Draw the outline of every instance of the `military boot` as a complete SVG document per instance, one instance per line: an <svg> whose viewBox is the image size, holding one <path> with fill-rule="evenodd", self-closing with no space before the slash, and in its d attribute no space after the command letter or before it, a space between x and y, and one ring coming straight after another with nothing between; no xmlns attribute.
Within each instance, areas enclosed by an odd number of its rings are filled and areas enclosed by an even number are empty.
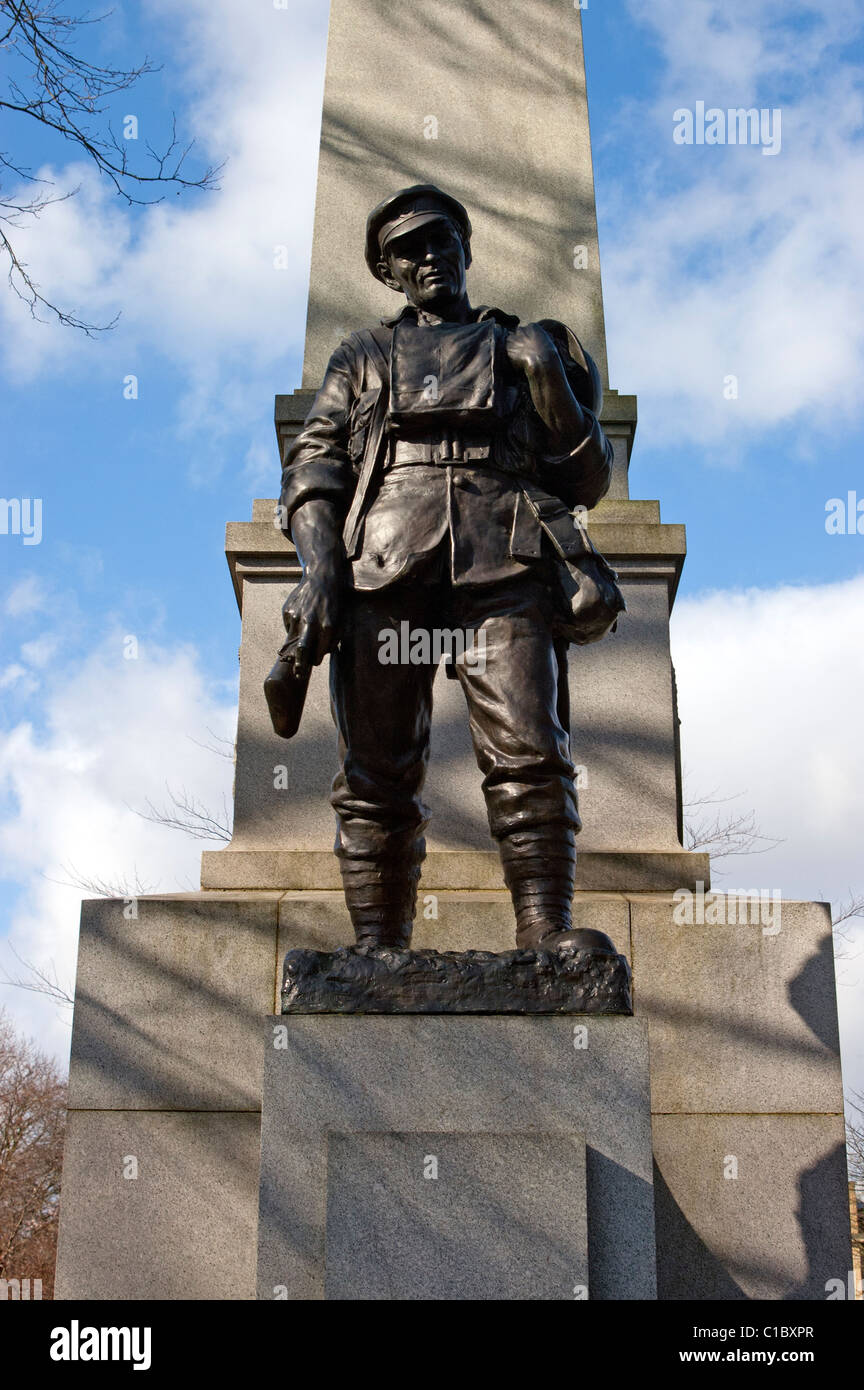
<svg viewBox="0 0 864 1390"><path fill-rule="evenodd" d="M337 850L345 899L354 930L357 946L367 949L383 948L405 950L410 948L423 849L422 842L399 853L366 857L349 856Z"/></svg>
<svg viewBox="0 0 864 1390"><path fill-rule="evenodd" d="M561 946L615 952L614 944L605 933L589 928L573 928L571 910L575 878L575 834L571 826L550 825L516 832L502 838L499 843L505 881L510 892L516 917L516 943L518 948L553 950Z"/></svg>

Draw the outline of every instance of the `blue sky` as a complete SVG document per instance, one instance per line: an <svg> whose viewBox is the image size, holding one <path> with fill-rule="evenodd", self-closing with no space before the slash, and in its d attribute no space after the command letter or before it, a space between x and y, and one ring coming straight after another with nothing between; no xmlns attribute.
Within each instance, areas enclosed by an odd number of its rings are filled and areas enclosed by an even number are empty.
<svg viewBox="0 0 864 1390"><path fill-rule="evenodd" d="M3 496L43 498L43 540L37 547L0 535L0 932L23 953L71 971L80 891L62 885L69 872L126 880L135 873L152 889L193 888L199 848L141 820L128 810L180 783L210 802L230 785L230 767L198 746L209 730L231 736L239 623L222 550L225 522L249 518L252 497L275 495L278 467L272 423L272 396L299 383L326 28L324 0L299 0L282 12L266 0L147 0L119 4L97 33L107 61L132 62L146 52L164 67L116 103L116 117L135 112L141 132L160 144L174 110L204 163L228 157L221 193L169 195L157 209L126 209L69 148L21 128L19 156L78 195L20 232L20 248L47 294L98 322L123 313L117 329L92 341L54 324L36 325L7 290L0 294L0 454ZM864 536L826 534L825 502L864 488L860 386L864 357L861 9L845 0L591 1L583 15L612 386L639 395L640 422L631 472L633 496L660 498L664 520L687 522L689 551L673 627L690 786L740 796L780 845L758 863L766 882L805 898L864 890L859 844L864 802L864 750L858 729L864 664L859 636L864 614ZM782 109L782 152L769 158L757 147L675 145L672 113L696 105ZM44 1003L3 987L0 1001L61 1053L69 1032ZM862 974L853 954L842 966L847 1067L864 1079L864 1040L852 1002ZM133 678L121 652L129 634L141 647ZM273 270L273 245L291 247L289 270ZM738 378L738 399L723 398L727 374ZM138 377L138 399L122 395L129 374ZM747 864L729 866L732 879L753 876Z"/></svg>

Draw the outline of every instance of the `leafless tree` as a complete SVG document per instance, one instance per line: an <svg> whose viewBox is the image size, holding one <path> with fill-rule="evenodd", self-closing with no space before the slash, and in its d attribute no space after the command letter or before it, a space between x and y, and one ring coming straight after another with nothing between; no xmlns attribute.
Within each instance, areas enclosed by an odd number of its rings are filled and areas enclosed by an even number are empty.
<svg viewBox="0 0 864 1390"><path fill-rule="evenodd" d="M109 17L72 14L63 0L0 0L0 53L3 63L0 105L5 133L14 129L15 119L36 125L54 141L67 143L87 157L127 205L160 202L169 186L178 192L189 188L208 189L216 187L220 169L210 166L196 178L187 173L187 158L194 142L180 142L173 117L171 137L161 152L145 140L146 161L133 167L129 151L137 142L117 138L107 113L112 99L158 68L147 58L130 70L101 66L84 57L77 49L91 27ZM12 192L0 181L0 251L6 259L9 286L28 306L33 317L39 319L41 310L90 336L114 326L117 320L101 325L91 324L43 296L30 270L15 250L9 234L35 220L51 204L74 196L78 189L51 193L52 185L36 176L12 150L0 149L0 175L33 187L29 197L22 189Z"/></svg>
<svg viewBox="0 0 864 1390"><path fill-rule="evenodd" d="M846 898L840 901L832 910L832 925L835 942L835 959L847 961L856 959L861 954L860 949L852 950L856 938L844 927L852 921L864 917L864 895L855 893L850 890ZM825 894L820 890L816 896L819 901L825 901Z"/></svg>
<svg viewBox="0 0 864 1390"><path fill-rule="evenodd" d="M232 837L232 810L227 797L223 793L221 809L214 811L185 789L176 792L166 783L168 803L158 807L148 798L143 809L129 807L134 813L151 822L185 834L194 839L229 843ZM220 758L233 763L235 759L235 740L217 734L208 727L206 731L211 741L202 741L189 736L191 742Z"/></svg>
<svg viewBox="0 0 864 1390"><path fill-rule="evenodd" d="M847 1156L849 1179L858 1186L864 1182L864 1095L854 1093L846 1096L846 1122ZM859 1201L859 1218L857 1231L853 1227L852 1242L860 1257L864 1260L864 1224L861 1219L861 1209Z"/></svg>
<svg viewBox="0 0 864 1390"><path fill-rule="evenodd" d="M0 1010L0 1279L41 1279L43 1299L53 1297L53 1289L58 1209L65 1123L65 1088L54 1062L14 1031L6 1015Z"/></svg>
<svg viewBox="0 0 864 1390"><path fill-rule="evenodd" d="M234 739L217 734L208 726L206 731L210 737L210 742L199 740L188 735L189 739L197 746L216 755L232 763L235 762L236 745Z"/></svg>
<svg viewBox="0 0 864 1390"><path fill-rule="evenodd" d="M143 896L156 891L156 887L142 880L136 869L131 877L111 879L83 874L71 865L62 865L61 870L66 877L58 880L48 875L44 875L48 881L83 891L91 897L127 900Z"/></svg>
<svg viewBox="0 0 864 1390"><path fill-rule="evenodd" d="M74 981L61 981L53 960L46 966L41 966L19 954L10 943L6 944L23 972L13 975L3 972L3 983L22 990L42 995L58 1004L63 1012L74 1006ZM144 882L136 871L131 879L108 879L82 874L72 866L63 865L62 871L66 877L59 879L44 875L48 881L81 890L90 897L115 899L126 902L154 891L154 887Z"/></svg>

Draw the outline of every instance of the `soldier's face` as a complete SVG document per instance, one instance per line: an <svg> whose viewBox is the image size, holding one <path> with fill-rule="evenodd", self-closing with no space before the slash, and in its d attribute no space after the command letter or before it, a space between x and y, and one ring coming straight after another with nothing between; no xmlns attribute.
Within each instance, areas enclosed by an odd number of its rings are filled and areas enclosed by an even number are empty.
<svg viewBox="0 0 864 1390"><path fill-rule="evenodd" d="M437 221L426 225L395 239L387 249L387 282L392 288L402 290L411 304L419 308L433 308L438 305L461 300L466 293L466 254L461 238L453 225L446 221Z"/></svg>

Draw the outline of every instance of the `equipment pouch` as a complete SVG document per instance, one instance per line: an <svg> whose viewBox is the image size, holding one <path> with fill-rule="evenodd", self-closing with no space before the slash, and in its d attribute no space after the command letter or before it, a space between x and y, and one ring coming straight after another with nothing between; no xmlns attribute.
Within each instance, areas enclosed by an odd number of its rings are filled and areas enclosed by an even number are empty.
<svg viewBox="0 0 864 1390"><path fill-rule="evenodd" d="M572 514L563 502L529 486L523 489L523 494L536 520L551 543L559 562L557 572L564 600L562 616L557 625L557 635L577 645L586 645L599 640L608 632L616 630L618 616L627 609L616 572L592 542L578 514Z"/></svg>
<svg viewBox="0 0 864 1390"><path fill-rule="evenodd" d="M423 427L450 424L481 430L495 428L507 409L504 374L506 362L505 331L493 320L464 324L419 325L410 320L401 320L394 328L390 365L390 423L398 429L413 426Z"/></svg>

